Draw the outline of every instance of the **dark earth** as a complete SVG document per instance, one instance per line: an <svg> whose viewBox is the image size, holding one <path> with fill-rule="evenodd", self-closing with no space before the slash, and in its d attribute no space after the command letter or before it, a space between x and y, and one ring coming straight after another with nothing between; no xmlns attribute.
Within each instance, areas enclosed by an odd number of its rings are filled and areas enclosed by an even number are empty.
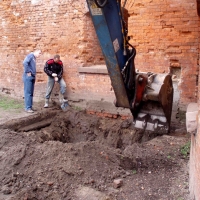
<svg viewBox="0 0 200 200"><path fill-rule="evenodd" d="M132 119L123 120L119 118L115 119L106 118L102 118L95 115L87 115L85 109L78 109L72 105L64 113L56 104L47 109L43 109L43 104L39 103L35 107L37 111L33 114L28 114L21 110L20 112L0 110L0 131L1 135L0 140L0 200L189 200L188 173L188 169L189 155L183 151L190 141L190 136L186 133L185 124L181 120L177 123L172 122L171 131L169 135L162 135L134 129L132 125Z"/></svg>

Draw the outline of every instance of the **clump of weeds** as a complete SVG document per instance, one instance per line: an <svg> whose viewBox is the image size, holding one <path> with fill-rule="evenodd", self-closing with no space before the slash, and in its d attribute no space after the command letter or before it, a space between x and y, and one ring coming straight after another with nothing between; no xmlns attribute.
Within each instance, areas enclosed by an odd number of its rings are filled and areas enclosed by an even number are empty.
<svg viewBox="0 0 200 200"><path fill-rule="evenodd" d="M188 142L183 146L181 147L180 151L182 155L184 158L188 158L189 157L190 149L190 145L191 145L190 141Z"/></svg>

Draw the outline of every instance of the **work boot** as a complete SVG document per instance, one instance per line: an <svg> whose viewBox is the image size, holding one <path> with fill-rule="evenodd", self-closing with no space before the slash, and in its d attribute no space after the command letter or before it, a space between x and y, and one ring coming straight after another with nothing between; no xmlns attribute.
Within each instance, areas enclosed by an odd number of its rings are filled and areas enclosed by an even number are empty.
<svg viewBox="0 0 200 200"><path fill-rule="evenodd" d="M35 112L31 109L26 110L27 113L33 113Z"/></svg>
<svg viewBox="0 0 200 200"><path fill-rule="evenodd" d="M45 99L45 103L44 108L48 108L49 100L50 99Z"/></svg>

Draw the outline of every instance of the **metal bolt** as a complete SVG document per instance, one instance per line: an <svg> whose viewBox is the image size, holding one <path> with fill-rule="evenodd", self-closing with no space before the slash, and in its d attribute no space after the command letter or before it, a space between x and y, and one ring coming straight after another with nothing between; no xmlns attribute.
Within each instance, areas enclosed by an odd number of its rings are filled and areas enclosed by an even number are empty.
<svg viewBox="0 0 200 200"><path fill-rule="evenodd" d="M138 81L141 82L143 81L143 78L141 77L140 76Z"/></svg>

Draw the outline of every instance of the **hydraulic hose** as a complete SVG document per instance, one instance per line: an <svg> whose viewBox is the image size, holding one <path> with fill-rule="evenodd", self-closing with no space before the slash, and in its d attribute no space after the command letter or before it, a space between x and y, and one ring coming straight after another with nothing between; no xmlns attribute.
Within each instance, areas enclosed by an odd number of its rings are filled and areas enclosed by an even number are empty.
<svg viewBox="0 0 200 200"><path fill-rule="evenodd" d="M106 4L108 0L94 0L96 4L99 8L103 8Z"/></svg>

